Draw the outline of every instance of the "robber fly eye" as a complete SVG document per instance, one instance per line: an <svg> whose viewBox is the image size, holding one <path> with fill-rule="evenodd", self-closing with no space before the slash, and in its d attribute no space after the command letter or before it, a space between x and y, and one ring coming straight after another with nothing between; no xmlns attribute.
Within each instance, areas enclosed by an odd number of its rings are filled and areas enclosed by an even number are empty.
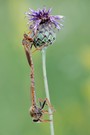
<svg viewBox="0 0 90 135"><path fill-rule="evenodd" d="M33 122L38 122L40 120L38 119L33 119Z"/></svg>

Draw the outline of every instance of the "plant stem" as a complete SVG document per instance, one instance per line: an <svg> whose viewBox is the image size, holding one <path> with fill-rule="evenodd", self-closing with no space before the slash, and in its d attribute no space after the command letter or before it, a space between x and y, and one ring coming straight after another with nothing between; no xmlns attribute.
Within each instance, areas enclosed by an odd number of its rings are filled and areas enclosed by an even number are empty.
<svg viewBox="0 0 90 135"><path fill-rule="evenodd" d="M50 97L49 92L48 83L46 71L46 48L43 48L42 51L42 62L43 72L44 80L45 90L46 96L50 102ZM50 123L50 127L51 135L54 135L54 131L53 120L53 115L49 115L50 121L51 119ZM48 107L49 114L52 114L52 112L50 108Z"/></svg>

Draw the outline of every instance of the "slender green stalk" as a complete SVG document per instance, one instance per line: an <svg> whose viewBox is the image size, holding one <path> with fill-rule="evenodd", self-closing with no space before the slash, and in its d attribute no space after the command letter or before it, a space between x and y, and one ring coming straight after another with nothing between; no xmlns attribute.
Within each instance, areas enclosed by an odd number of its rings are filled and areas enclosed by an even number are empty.
<svg viewBox="0 0 90 135"><path fill-rule="evenodd" d="M48 83L46 71L46 48L43 48L42 51L42 60L43 72L44 80L45 90L46 96L50 102L50 97L49 92ZM53 120L53 115L50 115L49 117L51 121L50 122L50 127L51 135L54 135L54 131ZM52 112L50 108L48 107L49 114L52 114Z"/></svg>

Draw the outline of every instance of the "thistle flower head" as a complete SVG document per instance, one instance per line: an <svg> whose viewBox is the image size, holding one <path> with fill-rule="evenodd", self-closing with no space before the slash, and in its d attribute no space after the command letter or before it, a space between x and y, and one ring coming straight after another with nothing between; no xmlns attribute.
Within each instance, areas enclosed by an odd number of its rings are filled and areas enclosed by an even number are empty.
<svg viewBox="0 0 90 135"><path fill-rule="evenodd" d="M29 21L28 24L29 24L29 28L32 32L32 33L31 37L34 38L34 42L33 42L36 47L39 47L44 45L44 43L47 47L49 44L53 44L53 42L54 42L56 38L56 34L55 29L56 29L60 30L63 25L61 23L62 18L63 20L63 16L59 15L51 15L51 10L52 10L51 8L47 10L46 10L45 6L43 9L40 9L36 11L31 9L30 8L28 12L26 12L26 15Z"/></svg>
<svg viewBox="0 0 90 135"><path fill-rule="evenodd" d="M52 25L50 26L54 25L56 29L57 27L58 30L61 29L62 24L58 22L60 21L64 18L63 17L62 15L57 15L55 16L50 14L52 9L51 8L47 10L46 10L45 6L43 9L40 9L36 11L31 9L30 8L28 12L26 12L26 16L28 17L29 22L27 23L31 26L29 28L34 30L36 32L39 26L44 23L48 25Z"/></svg>

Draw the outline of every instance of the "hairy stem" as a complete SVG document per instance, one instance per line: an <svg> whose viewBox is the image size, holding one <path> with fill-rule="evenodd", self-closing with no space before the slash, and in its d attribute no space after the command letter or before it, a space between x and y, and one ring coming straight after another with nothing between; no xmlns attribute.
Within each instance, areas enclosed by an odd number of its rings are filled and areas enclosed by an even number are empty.
<svg viewBox="0 0 90 135"><path fill-rule="evenodd" d="M43 48L42 51L42 60L43 72L44 80L45 90L46 96L50 102L50 97L49 92L48 83L46 71L46 48ZM53 115L51 115L49 117L51 121L50 122L50 127L51 135L54 135L54 131L53 120ZM52 114L52 112L50 108L48 106L48 110L50 114Z"/></svg>

